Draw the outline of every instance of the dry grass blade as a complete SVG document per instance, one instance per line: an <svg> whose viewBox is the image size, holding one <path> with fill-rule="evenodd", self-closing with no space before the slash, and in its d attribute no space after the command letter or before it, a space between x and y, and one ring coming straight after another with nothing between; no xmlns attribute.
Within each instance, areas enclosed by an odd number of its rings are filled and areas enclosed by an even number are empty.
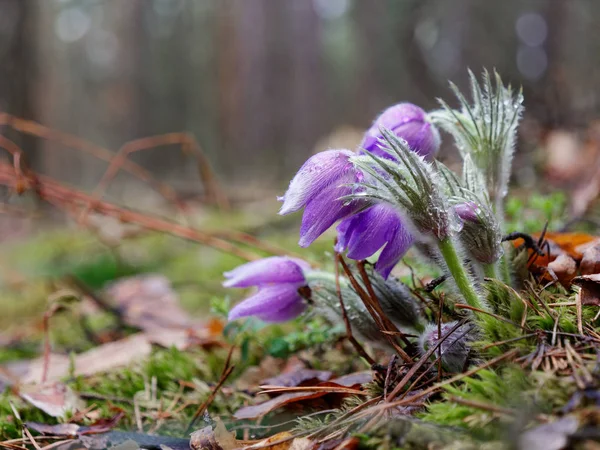
<svg viewBox="0 0 600 450"><path fill-rule="evenodd" d="M358 295L382 333L398 354L405 362L409 363L413 362L412 358L401 348L395 340L393 335L386 333L386 331L391 331L395 335L400 332L395 325L391 322L383 312L376 298L372 299L370 295L363 289L354 276L354 275L342 257L340 255L339 260L343 268L345 273L354 289Z"/></svg>
<svg viewBox="0 0 600 450"><path fill-rule="evenodd" d="M368 395L367 393L358 389L354 389L340 386L341 387L331 386L301 386L293 387L279 386L263 385L259 387L262 389L257 395L264 394L285 393L294 392L317 392L336 393L356 395Z"/></svg>
<svg viewBox="0 0 600 450"><path fill-rule="evenodd" d="M448 400L455 403L467 406L474 408L505 415L513 417L516 416L516 411L506 408L491 404L461 398L456 396L452 396L448 398Z"/></svg>
<svg viewBox="0 0 600 450"><path fill-rule="evenodd" d="M262 258L259 254L240 248L228 241L216 237L212 234L165 219L159 217L130 210L105 201L97 201L93 207L94 211L100 214L120 220L121 222L134 224L149 230L163 232L188 240L194 241L234 255L244 260L250 261ZM65 186L49 177L28 174L25 178L25 188L35 191L40 198L62 210L80 210L90 204L92 200L89 195L75 189ZM20 181L13 168L5 163L0 163L0 184L16 190Z"/></svg>
<svg viewBox="0 0 600 450"><path fill-rule="evenodd" d="M111 158L109 166L91 196L90 202L86 208L82 211L80 218L80 222L85 222L87 215L97 201L101 199L110 183L128 160L129 155L136 152L167 145L180 145L184 153L193 153L198 161L200 175L210 201L215 204L224 209L229 209L229 203L227 198L220 188L211 168L210 163L194 137L186 133L168 133L168 134L143 138L129 142L120 148L118 152Z"/></svg>
<svg viewBox="0 0 600 450"><path fill-rule="evenodd" d="M185 435L189 434L194 426L199 417L205 412L216 396L218 392L223 385L227 379L231 374L235 367L234 365L230 365L233 352L235 347L233 345L229 351L222 373L218 382L214 387L209 396L198 408L195 413L186 430Z"/></svg>
<svg viewBox="0 0 600 450"><path fill-rule="evenodd" d="M341 309L346 330L346 337L354 347L359 355L362 357L372 366L377 362L367 353L353 335L351 326L344 303L343 296L341 291L340 282L339 265L341 257L337 251L334 255L335 273L335 286Z"/></svg>
<svg viewBox="0 0 600 450"><path fill-rule="evenodd" d="M65 146L93 156L98 159L108 162L111 161L115 154L114 152L98 145L92 143L73 135L55 130L30 120L23 119L16 117L4 112L0 112L0 124L9 126L17 131L49 141L56 142ZM179 201L174 191L169 185L155 180L151 173L142 167L132 161L126 160L123 164L122 168L142 181L147 183L159 193L168 201L173 204L178 205ZM0 145L12 154L17 174L22 173L20 162L23 152L17 145L18 155L13 154L15 147Z"/></svg>

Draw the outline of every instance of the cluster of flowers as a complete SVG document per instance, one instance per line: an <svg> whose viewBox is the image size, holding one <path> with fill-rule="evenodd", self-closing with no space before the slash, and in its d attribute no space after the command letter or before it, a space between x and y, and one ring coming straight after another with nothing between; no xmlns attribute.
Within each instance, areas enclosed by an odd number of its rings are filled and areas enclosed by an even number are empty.
<svg viewBox="0 0 600 450"><path fill-rule="evenodd" d="M348 201L343 198L357 192L355 184L364 180L365 176L351 161L352 156L367 152L387 158L393 158L381 147L382 129L388 129L404 140L412 150L427 159L432 160L440 147L440 136L435 126L427 120L426 111L412 104L402 103L385 110L367 131L357 153L346 149L324 151L309 158L292 180L286 193L278 199L283 202L279 215L285 215L304 209L300 231L300 247L307 247L338 221L336 250L355 260L366 259L382 249L375 266L377 271L386 278L413 243L414 239L400 213L393 206L383 203L372 204L367 201L358 199ZM238 287L259 286L259 292L231 309L229 320L247 316L257 316L263 320L270 322L287 320L303 311L305 304L297 289L307 283L302 272L310 269L306 263L292 258L272 257L243 265L224 275L230 279L224 283L225 287Z"/></svg>
<svg viewBox="0 0 600 450"><path fill-rule="evenodd" d="M478 294L476 278L497 277L497 266L503 254L502 245L503 201L506 194L515 141L516 129L522 110L522 96L503 85L498 75L493 79L485 71L481 86L471 72L472 106L453 84L461 109L453 109L441 100L442 109L429 113L410 103L401 103L388 108L373 122L356 151L344 149L324 151L309 158L293 178L286 193L278 199L283 203L279 214L284 215L303 210L299 246L307 247L337 222L335 250L353 260L363 260L379 253L374 267L378 277L385 282L394 267L413 244L440 265L468 304L478 311L488 307ZM300 288L331 285L331 275L314 270L305 262L288 257L271 257L243 265L226 274L228 287L258 287L257 293L230 309L229 320L253 316L268 322L286 321L302 313L308 305ZM460 178L435 158L440 146L440 135L436 126L440 126L452 136L463 160L462 174ZM390 303L390 315L420 332L428 334L422 321L412 314L411 300L403 294L380 300L383 305ZM357 319L363 315L359 301L354 309ZM328 311L332 311L336 305L327 304Z"/></svg>

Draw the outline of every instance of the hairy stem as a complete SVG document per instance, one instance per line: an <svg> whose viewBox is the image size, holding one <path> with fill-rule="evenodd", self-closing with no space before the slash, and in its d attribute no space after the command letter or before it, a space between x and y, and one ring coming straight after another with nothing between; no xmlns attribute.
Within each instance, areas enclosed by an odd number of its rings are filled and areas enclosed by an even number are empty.
<svg viewBox="0 0 600 450"><path fill-rule="evenodd" d="M459 257L451 238L445 238L445 239L438 241L438 246L447 266L449 271L453 278L459 290L469 305L481 309L486 309L480 300Z"/></svg>
<svg viewBox="0 0 600 450"><path fill-rule="evenodd" d="M486 278L499 279L497 272L496 264L494 263L490 263L488 264L483 264L483 268L484 274Z"/></svg>

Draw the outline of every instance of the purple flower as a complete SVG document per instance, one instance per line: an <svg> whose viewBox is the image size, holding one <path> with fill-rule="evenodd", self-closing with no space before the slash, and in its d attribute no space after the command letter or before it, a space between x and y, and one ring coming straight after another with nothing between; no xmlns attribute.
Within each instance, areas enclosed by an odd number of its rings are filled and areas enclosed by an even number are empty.
<svg viewBox="0 0 600 450"><path fill-rule="evenodd" d="M347 256L352 259L359 260L365 259L371 256L383 247L375 266L376 270L386 279L393 268L404 255L413 243L413 237L404 226L398 213L393 207L383 203L374 205L359 213L345 219L337 226L338 238L336 248L338 252L348 251Z"/></svg>
<svg viewBox="0 0 600 450"><path fill-rule="evenodd" d="M384 128L389 130L406 141L411 149L425 158L432 159L438 151L440 144L440 136L438 131L435 126L428 122L426 118L426 112L418 106L408 103L400 103L386 109L374 122L370 128L366 133L360 148L380 156L392 158L385 150L381 149L378 142L383 137L380 129Z"/></svg>
<svg viewBox="0 0 600 450"><path fill-rule="evenodd" d="M346 205L341 197L351 194L353 188L349 185L361 180L361 175L349 160L354 153L348 150L329 150L317 154L308 159L292 180L286 193L277 199L284 202L278 214L285 215L299 210L304 207L299 243L300 247L307 247L317 238L337 221L347 216L356 210L356 204Z"/></svg>
<svg viewBox="0 0 600 450"><path fill-rule="evenodd" d="M226 287L236 287L243 288L257 285L259 289L255 294L245 299L230 310L228 318L231 321L242 317L255 316L266 322L282 322L295 318L303 312L306 305L297 290L307 284L303 271L311 269L307 262L294 258L274 256L255 261L242 265L224 275L227 280L222 284Z"/></svg>

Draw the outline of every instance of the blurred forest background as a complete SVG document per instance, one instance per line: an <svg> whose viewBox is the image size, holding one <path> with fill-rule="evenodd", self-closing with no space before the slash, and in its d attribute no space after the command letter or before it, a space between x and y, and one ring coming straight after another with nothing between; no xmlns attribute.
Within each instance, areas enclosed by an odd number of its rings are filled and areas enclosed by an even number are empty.
<svg viewBox="0 0 600 450"><path fill-rule="evenodd" d="M525 183L535 176L535 159L526 149L545 143L550 132L562 130L552 157L559 168L573 159L590 135L590 126L600 113L600 37L598 33L600 1L592 0L181 0L0 0L0 110L70 133L115 151L131 139L177 131L189 131L196 137L230 194L247 185L280 190L310 153L329 145L356 145L362 132L384 107L400 101L411 101L427 109L437 108L436 97L452 98L447 82L449 78L464 89L467 85L467 67L478 73L484 68L496 68L506 80L524 87L526 115L521 141L522 152L515 179ZM44 173L87 190L96 184L107 164L75 151L1 127L0 131L25 149L31 166ZM132 158L183 192L200 190L195 165L173 146L134 154Z"/></svg>

